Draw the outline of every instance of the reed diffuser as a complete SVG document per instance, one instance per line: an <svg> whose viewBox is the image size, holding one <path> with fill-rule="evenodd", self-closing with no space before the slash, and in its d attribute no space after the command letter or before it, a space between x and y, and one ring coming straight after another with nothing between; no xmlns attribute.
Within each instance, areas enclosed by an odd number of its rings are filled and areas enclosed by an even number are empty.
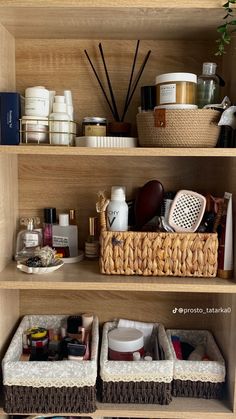
<svg viewBox="0 0 236 419"><path fill-rule="evenodd" d="M136 74L136 77L134 77L136 63L138 55L140 40L137 41L137 42L131 69L128 86L126 94L125 100L121 116L118 111L117 104L108 70L104 53L103 48L101 43L99 43L99 50L102 61L109 93L110 100L103 85L96 69L93 63L86 50L84 52L101 89L105 99L108 105L114 119L114 121L109 124L109 131L110 135L115 136L121 136L126 137L130 136L131 132L131 124L127 122L124 122L126 115L133 97L139 81L142 75L148 60L151 53L151 50L148 51L139 69Z"/></svg>

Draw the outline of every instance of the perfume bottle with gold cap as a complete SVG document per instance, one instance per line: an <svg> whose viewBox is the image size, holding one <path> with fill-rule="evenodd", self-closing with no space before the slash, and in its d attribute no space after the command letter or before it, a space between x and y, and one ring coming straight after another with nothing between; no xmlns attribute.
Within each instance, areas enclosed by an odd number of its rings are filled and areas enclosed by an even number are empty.
<svg viewBox="0 0 236 419"><path fill-rule="evenodd" d="M37 217L32 218L20 218L20 224L26 226L26 229L22 230L18 233L17 238L16 245L15 260L20 260L27 259L34 256L36 250L38 250L42 245L42 235L40 231L35 229L34 226L40 223L40 219Z"/></svg>
<svg viewBox="0 0 236 419"><path fill-rule="evenodd" d="M99 249L98 230L98 218L96 217L89 217L89 235L85 243L85 257L89 259L98 259L99 255Z"/></svg>

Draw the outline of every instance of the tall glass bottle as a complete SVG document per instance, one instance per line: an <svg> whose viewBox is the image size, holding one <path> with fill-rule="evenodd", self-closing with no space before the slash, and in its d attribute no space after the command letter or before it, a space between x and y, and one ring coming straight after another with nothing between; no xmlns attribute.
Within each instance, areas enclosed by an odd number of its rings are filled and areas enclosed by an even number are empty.
<svg viewBox="0 0 236 419"><path fill-rule="evenodd" d="M99 255L99 249L98 230L98 218L96 217L89 217L89 234L85 243L85 257L89 259L98 259Z"/></svg>
<svg viewBox="0 0 236 419"><path fill-rule="evenodd" d="M56 222L56 208L44 208L44 215L43 234L43 245L52 247L52 227Z"/></svg>
<svg viewBox="0 0 236 419"><path fill-rule="evenodd" d="M206 105L219 103L219 79L216 74L216 67L217 67L216 63L203 63L202 74L198 77L197 86L197 103L199 108L203 108Z"/></svg>

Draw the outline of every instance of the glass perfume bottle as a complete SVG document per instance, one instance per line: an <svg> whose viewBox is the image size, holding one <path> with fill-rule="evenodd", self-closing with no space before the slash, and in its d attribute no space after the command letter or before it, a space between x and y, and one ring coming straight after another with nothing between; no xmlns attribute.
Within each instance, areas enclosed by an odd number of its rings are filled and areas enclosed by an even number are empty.
<svg viewBox="0 0 236 419"><path fill-rule="evenodd" d="M203 108L205 105L212 104L219 104L219 79L216 74L216 67L217 67L216 63L203 63L202 74L198 77L197 86L197 103L199 108Z"/></svg>
<svg viewBox="0 0 236 419"><path fill-rule="evenodd" d="M43 235L43 245L52 247L52 227L56 222L56 208L44 208L44 216Z"/></svg>
<svg viewBox="0 0 236 419"><path fill-rule="evenodd" d="M36 250L42 246L42 233L38 230L34 229L34 223L38 225L40 221L38 217L33 218L24 218L20 219L20 225L26 225L26 229L22 230L18 233L17 238L16 245L15 260L22 260L34 256Z"/></svg>
<svg viewBox="0 0 236 419"><path fill-rule="evenodd" d="M98 218L96 217L89 217L89 235L85 243L85 257L89 259L98 259L99 255L99 250L98 231Z"/></svg>

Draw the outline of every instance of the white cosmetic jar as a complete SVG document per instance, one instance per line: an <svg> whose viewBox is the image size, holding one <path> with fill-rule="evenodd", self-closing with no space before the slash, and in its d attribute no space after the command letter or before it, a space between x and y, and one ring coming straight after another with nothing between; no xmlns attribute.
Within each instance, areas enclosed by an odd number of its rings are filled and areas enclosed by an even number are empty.
<svg viewBox="0 0 236 419"><path fill-rule="evenodd" d="M44 117L27 116L23 116L21 120L22 138L22 142L25 143L34 143L39 144L44 143L48 144L49 142L49 132L48 134L49 127L48 118Z"/></svg>
<svg viewBox="0 0 236 419"><path fill-rule="evenodd" d="M49 91L43 86L37 86L33 87L30 87L25 90L25 115L27 116L44 117L48 117L49 113Z"/></svg>

